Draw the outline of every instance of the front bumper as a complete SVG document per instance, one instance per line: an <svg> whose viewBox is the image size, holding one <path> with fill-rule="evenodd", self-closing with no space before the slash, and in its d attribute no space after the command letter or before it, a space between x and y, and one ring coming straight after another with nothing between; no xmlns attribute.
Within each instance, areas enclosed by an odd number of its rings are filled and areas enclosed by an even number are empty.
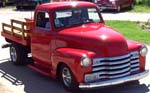
<svg viewBox="0 0 150 93"><path fill-rule="evenodd" d="M147 70L145 71L134 75L128 76L121 78L110 80L98 82L88 83L81 83L79 84L79 88L84 89L88 89L102 87L110 86L120 84L127 82L138 80L145 77L149 75L149 70Z"/></svg>

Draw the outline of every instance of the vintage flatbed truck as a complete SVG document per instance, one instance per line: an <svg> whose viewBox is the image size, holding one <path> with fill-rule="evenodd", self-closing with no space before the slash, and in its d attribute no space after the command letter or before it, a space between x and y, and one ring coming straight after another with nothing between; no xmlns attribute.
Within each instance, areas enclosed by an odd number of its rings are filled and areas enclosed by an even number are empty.
<svg viewBox="0 0 150 93"><path fill-rule="evenodd" d="M17 65L28 64L29 67L44 74L53 78L59 78L62 82L65 88L71 90L79 88L82 89L87 89L96 88L115 85L127 82L138 80L148 75L149 71L145 67L145 60L147 52L148 51L145 45L132 40L128 40L122 35L108 26L106 26L100 12L99 8L95 4L88 2L79 1L75 2L62 2L42 4L37 6L35 10L34 19L28 19L24 22L12 19L10 25L3 23L1 35L5 37L6 41L9 42L10 50L10 54L11 62ZM34 61L25 61L28 59L32 59ZM6 48L6 45L2 46Z"/></svg>

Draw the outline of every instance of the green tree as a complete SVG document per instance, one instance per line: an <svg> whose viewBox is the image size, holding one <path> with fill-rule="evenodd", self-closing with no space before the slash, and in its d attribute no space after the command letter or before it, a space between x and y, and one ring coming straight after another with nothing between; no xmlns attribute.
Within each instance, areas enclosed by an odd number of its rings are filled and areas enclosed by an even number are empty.
<svg viewBox="0 0 150 93"><path fill-rule="evenodd" d="M136 0L137 4L142 5L150 6L150 0Z"/></svg>

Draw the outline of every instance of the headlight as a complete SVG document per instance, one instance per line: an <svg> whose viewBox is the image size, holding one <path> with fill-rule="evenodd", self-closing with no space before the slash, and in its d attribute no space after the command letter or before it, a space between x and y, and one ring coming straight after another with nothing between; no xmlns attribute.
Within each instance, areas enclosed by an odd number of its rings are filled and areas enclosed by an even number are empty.
<svg viewBox="0 0 150 93"><path fill-rule="evenodd" d="M92 63L91 59L89 57L85 56L84 55L81 59L81 66L86 67L90 66Z"/></svg>
<svg viewBox="0 0 150 93"><path fill-rule="evenodd" d="M143 46L142 48L141 46L140 53L141 56L146 56L146 55L148 52L148 48L146 46Z"/></svg>

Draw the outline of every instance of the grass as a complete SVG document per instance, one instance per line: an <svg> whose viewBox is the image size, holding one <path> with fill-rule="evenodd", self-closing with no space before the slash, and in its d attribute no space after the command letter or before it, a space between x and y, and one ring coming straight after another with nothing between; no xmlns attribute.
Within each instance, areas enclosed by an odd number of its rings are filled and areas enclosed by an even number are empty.
<svg viewBox="0 0 150 93"><path fill-rule="evenodd" d="M150 44L150 31L147 31L143 30L136 25L136 23L128 21L106 21L106 24L111 27L115 29L119 32L121 33L128 39L134 40L140 42L147 44Z"/></svg>
<svg viewBox="0 0 150 93"><path fill-rule="evenodd" d="M144 12L149 13L150 11L150 0L136 0L136 4L132 10L130 11L133 12L139 12L143 13Z"/></svg>
<svg viewBox="0 0 150 93"><path fill-rule="evenodd" d="M143 6L145 5L135 5L134 8L129 12L133 12L146 13L150 13L150 6L145 6L147 5Z"/></svg>

